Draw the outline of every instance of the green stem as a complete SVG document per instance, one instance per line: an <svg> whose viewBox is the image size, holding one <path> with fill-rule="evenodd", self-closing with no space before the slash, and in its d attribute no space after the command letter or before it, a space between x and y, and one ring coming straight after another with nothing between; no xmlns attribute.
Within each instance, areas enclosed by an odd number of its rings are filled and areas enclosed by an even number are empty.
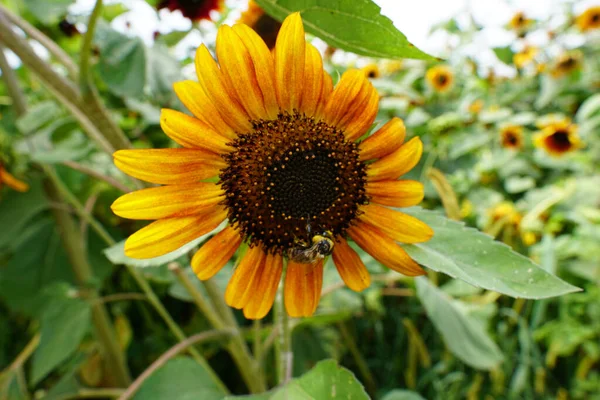
<svg viewBox="0 0 600 400"><path fill-rule="evenodd" d="M76 81L78 78L78 74L77 67L69 55L64 50L48 37L29 23L10 12L7 8L0 4L0 13L3 13L10 22L23 30L27 36L37 41L48 50L51 55L65 67L70 77Z"/></svg>
<svg viewBox="0 0 600 400"><path fill-rule="evenodd" d="M9 95L12 99L16 114L20 117L26 113L27 109L25 98L14 72L7 61L4 51L5 51L4 46L0 45L0 69L2 72L2 76L6 86Z"/></svg>
<svg viewBox="0 0 600 400"><path fill-rule="evenodd" d="M279 328L279 334L275 344L275 358L277 370L278 384L285 384L290 380L292 376L293 354L291 346L291 336L292 330L290 326L290 320L285 309L283 288L284 286L286 272L285 269L281 281L280 288L277 295L275 314L275 326Z"/></svg>
<svg viewBox="0 0 600 400"><path fill-rule="evenodd" d="M225 327L235 330L236 334L232 339L231 348L231 354L239 368L243 378L251 393L260 393L266 391L266 383L260 371L259 362L253 358L243 337L240 328L230 307L225 303L223 295L215 283L211 279L203 282L205 288L218 315L222 318Z"/></svg>
<svg viewBox="0 0 600 400"><path fill-rule="evenodd" d="M55 185L62 196L74 209L78 216L88 222L90 226L105 242L109 247L117 243L97 220L92 216L72 193L68 189L53 170L46 166L42 166L50 180L52 180ZM164 306L147 281L134 266L125 264L125 266L142 291L146 296L148 301L153 307L166 324L175 337L180 341L186 340L186 336L183 331L173 319ZM190 348L189 352L199 364L203 365L213 379L216 385L226 392L228 392L227 388L209 365L205 358L195 348Z"/></svg>
<svg viewBox="0 0 600 400"><path fill-rule="evenodd" d="M373 398L376 392L376 386L374 378L369 369L365 360L361 354L353 337L349 332L344 322L338 322L337 325L341 335L357 366L360 373L365 381L365 386L370 396Z"/></svg>
<svg viewBox="0 0 600 400"><path fill-rule="evenodd" d="M104 304L96 301L99 297L97 290L93 287L94 275L84 250L85 246L84 239L79 233L75 222L67 211L61 208L53 208L52 211L58 226L62 243L74 272L77 281L83 293L87 293L87 299L91 302L92 320L98 340L103 350L103 354L109 367L107 371L111 372L116 385L125 387L132 381L126 363L126 359L121 349L113 326ZM63 202L56 187L51 180L47 180L45 186L46 192L51 202L59 204Z"/></svg>

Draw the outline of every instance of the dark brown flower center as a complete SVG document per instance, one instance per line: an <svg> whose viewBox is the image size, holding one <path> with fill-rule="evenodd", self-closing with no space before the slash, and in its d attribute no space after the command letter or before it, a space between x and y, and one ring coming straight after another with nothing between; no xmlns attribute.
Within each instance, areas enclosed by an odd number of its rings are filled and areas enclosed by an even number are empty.
<svg viewBox="0 0 600 400"><path fill-rule="evenodd" d="M437 76L437 81L440 86L444 86L448 81L448 76L447 78L446 74L441 74Z"/></svg>
<svg viewBox="0 0 600 400"><path fill-rule="evenodd" d="M231 145L236 150L223 156L228 165L220 175L220 183L226 193L226 205L230 222L239 229L250 245L260 245L268 252L283 253L295 245L298 239L311 242L306 228L308 221L313 232L331 231L335 235L343 235L358 214L358 207L369 202L365 191L366 167L360 160L357 144L346 140L342 131L303 115L296 114L280 114L276 120L262 120L253 122L254 131L240 135Z"/></svg>
<svg viewBox="0 0 600 400"><path fill-rule="evenodd" d="M568 132L562 130L558 130L549 137L551 141L550 145L554 148L559 151L566 151L571 148L571 144Z"/></svg>
<svg viewBox="0 0 600 400"><path fill-rule="evenodd" d="M596 14L592 14L591 18L591 22L594 23L598 23L600 20L600 13L594 13Z"/></svg>

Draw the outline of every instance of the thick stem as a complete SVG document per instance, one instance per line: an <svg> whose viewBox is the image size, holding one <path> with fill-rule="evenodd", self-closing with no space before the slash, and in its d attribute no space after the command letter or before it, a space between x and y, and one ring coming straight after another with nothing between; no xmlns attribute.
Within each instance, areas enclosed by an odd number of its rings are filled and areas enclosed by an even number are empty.
<svg viewBox="0 0 600 400"><path fill-rule="evenodd" d="M287 272L285 268L281 278L280 287L278 291L277 298L275 302L274 324L279 333L275 343L275 358L278 383L283 384L287 383L292 378L293 360L293 353L291 345L291 339L292 330L290 326L290 319L285 309L284 294L285 276Z"/></svg>
<svg viewBox="0 0 600 400"><path fill-rule="evenodd" d="M232 339L231 348L231 354L239 368L241 374L251 393L260 393L266 391L266 383L260 371L259 362L253 358L246 343L243 338L239 326L231 309L225 302L223 295L215 283L211 279L203 282L212 303L218 314L223 320L225 327L230 328L235 330L236 334Z"/></svg>
<svg viewBox="0 0 600 400"><path fill-rule="evenodd" d="M13 14L0 3L0 13L3 13L10 22L24 31L26 35L40 43L43 46L66 68L68 73L72 79L77 80L78 76L77 67L69 55L64 50L48 37L26 21Z"/></svg>
<svg viewBox="0 0 600 400"><path fill-rule="evenodd" d="M61 239L77 281L83 292L87 294L87 299L91 302L92 321L108 367L107 371L111 372L115 385L126 387L131 381L124 355L121 349L113 326L103 302L97 302L98 294L91 284L93 280L93 272L83 248L85 248L84 240L79 233L76 225L69 213L61 208L53 208L53 213L59 229ZM61 204L62 200L56 187L50 179L45 182L45 190L51 202Z"/></svg>
<svg viewBox="0 0 600 400"><path fill-rule="evenodd" d="M4 46L0 45L0 69L2 72L2 76L7 88L8 94L12 99L16 114L20 117L26 113L27 109L26 100L17 80L16 75L10 66L6 58L4 51Z"/></svg>

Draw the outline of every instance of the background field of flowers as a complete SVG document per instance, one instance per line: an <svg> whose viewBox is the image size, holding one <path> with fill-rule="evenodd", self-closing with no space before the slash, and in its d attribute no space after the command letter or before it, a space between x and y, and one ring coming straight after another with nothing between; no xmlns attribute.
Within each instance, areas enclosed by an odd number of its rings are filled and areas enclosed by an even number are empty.
<svg viewBox="0 0 600 400"><path fill-rule="evenodd" d="M248 398L334 398L331 387L339 388L338 396L351 398L412 399L595 399L600 391L600 8L564 1L548 18L538 19L516 8L503 29L511 44L488 49L494 62L484 62L469 50L484 27L466 10L432 28L433 35L444 39L439 61L360 57L315 39L334 82L347 68L361 68L381 94L378 121L400 116L405 122L408 137L419 136L426 147L421 162L408 176L425 184L424 208L487 233L582 291L548 299L534 300L509 297L428 269L428 279L413 279L390 273L366 254L360 253L374 279L370 288L358 294L344 287L332 266L325 270L322 300L315 316L292 322L293 379L286 389ZM71 1L6 0L0 10L0 60L3 82L0 91L0 399L119 398L130 383L177 343L205 331L215 335L164 362L135 389L134 399L218 399L274 388L281 379L278 357L279 335L271 317L255 323L207 301L221 296L234 265L204 285L195 278L186 255L201 239L166 260L138 261L127 259L118 243L143 225L112 215L109 204L138 184L115 169L108 150L129 139L135 148L174 147L159 127L160 108L184 109L172 90L173 82L193 76L193 52L202 41L214 50L216 28L228 18L238 18L248 6L245 2L230 2L181 30L159 29L143 39L128 29L128 4L111 1L101 9L93 39L84 36L90 15L72 6ZM179 18L184 0L148 1L156 17ZM464 254L477 246L471 229L452 243ZM528 268L514 271L514 287L527 282ZM261 25L268 41L278 26L275 19ZM249 25L266 16L248 13L241 17ZM211 321L211 307L226 321L221 327ZM527 285L514 289L526 294ZM21 42L31 44L31 54ZM126 365L124 372L113 366Z"/></svg>

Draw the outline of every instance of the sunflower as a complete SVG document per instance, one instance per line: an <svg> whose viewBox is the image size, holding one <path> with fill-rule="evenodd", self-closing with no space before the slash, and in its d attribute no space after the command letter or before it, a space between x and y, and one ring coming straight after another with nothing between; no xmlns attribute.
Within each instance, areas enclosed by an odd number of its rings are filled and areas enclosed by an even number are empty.
<svg viewBox="0 0 600 400"><path fill-rule="evenodd" d="M506 125L500 130L501 143L504 148L512 149L517 150L523 148L523 127L516 125Z"/></svg>
<svg viewBox="0 0 600 400"><path fill-rule="evenodd" d="M278 33L281 27L281 23L270 16L253 0L249 0L247 10L243 12L237 22L248 25L250 27L260 36L270 49L274 47Z"/></svg>
<svg viewBox="0 0 600 400"><path fill-rule="evenodd" d="M214 10L219 11L223 10L224 0L160 0L157 6L157 10L166 9L173 11L180 10L183 16L193 21L210 20L210 12Z"/></svg>
<svg viewBox="0 0 600 400"><path fill-rule="evenodd" d="M527 18L523 12L517 12L511 19L508 24L509 27L514 30L519 34L524 33L527 29L533 22L533 20Z"/></svg>
<svg viewBox="0 0 600 400"><path fill-rule="evenodd" d="M191 265L201 280L212 278L238 251L238 262L225 294L226 302L252 319L262 318L271 309L285 261L287 265L284 287L285 306L290 316L308 316L314 313L320 297L325 256L330 253L341 277L352 290L361 291L370 285L369 275L357 252L348 244L347 237L387 267L412 277L425 273L397 243L423 242L432 237L433 231L420 220L390 208L416 205L423 199L423 186L420 182L397 179L416 165L422 155L422 142L416 137L404 143L405 127L400 119L394 118L365 139L359 142L372 125L378 111L378 93L360 70L347 70L334 88L316 48L305 41L303 24L299 13L293 13L284 20L273 54L253 30L242 24L220 27L216 44L217 64L204 44L197 51L195 61L199 82L185 81L174 84L175 91L194 117L168 109L162 110L161 125L166 134L184 147L173 149L120 150L114 156L117 167L134 177L164 186L146 189L121 196L112 206L114 213L125 218L157 220L129 237L125 245L125 253L132 258L151 258L170 252L218 227L226 219L229 224L205 243L193 257ZM311 262L301 262L289 256L300 250L314 253Z"/></svg>
<svg viewBox="0 0 600 400"><path fill-rule="evenodd" d="M5 169L4 164L0 161L0 189L5 185L13 189L20 192L26 192L29 188L28 184L16 178Z"/></svg>
<svg viewBox="0 0 600 400"><path fill-rule="evenodd" d="M377 64L369 64L361 69L365 75L366 77L375 79L380 77L381 73L379 68Z"/></svg>
<svg viewBox="0 0 600 400"><path fill-rule="evenodd" d="M519 52L513 55L513 62L517 68L521 69L532 62L539 51L536 47L527 46Z"/></svg>
<svg viewBox="0 0 600 400"><path fill-rule="evenodd" d="M563 54L555 61L552 67L551 74L553 77L558 78L567 75L572 72L580 68L582 55L579 51L572 51Z"/></svg>
<svg viewBox="0 0 600 400"><path fill-rule="evenodd" d="M452 73L448 66L443 65L439 65L431 68L427 70L426 75L426 79L430 85L435 90L440 93L447 92L452 86L454 78Z"/></svg>
<svg viewBox="0 0 600 400"><path fill-rule="evenodd" d="M483 100L480 99L476 99L468 105L468 111L472 114L478 114L482 111L484 104Z"/></svg>
<svg viewBox="0 0 600 400"><path fill-rule="evenodd" d="M543 149L552 156L560 156L583 147L583 145L577 133L577 125L572 123L569 119L552 119L543 126L541 131L534 136L534 144L538 147Z"/></svg>
<svg viewBox="0 0 600 400"><path fill-rule="evenodd" d="M583 32L594 29L600 28L600 6L593 6L586 10L576 18L575 22L579 29Z"/></svg>

